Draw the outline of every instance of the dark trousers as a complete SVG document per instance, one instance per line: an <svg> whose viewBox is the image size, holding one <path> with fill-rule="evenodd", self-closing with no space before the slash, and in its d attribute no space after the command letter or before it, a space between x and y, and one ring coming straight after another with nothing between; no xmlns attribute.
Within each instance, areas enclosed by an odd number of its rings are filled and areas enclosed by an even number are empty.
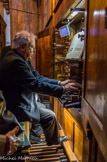
<svg viewBox="0 0 107 162"><path fill-rule="evenodd" d="M33 124L32 122L31 135L32 135L36 137L40 137L40 135L44 133L40 123L36 124ZM37 103L38 110L40 108L42 108L46 109L46 106L40 102L39 101L35 102Z"/></svg>
<svg viewBox="0 0 107 162"><path fill-rule="evenodd" d="M33 134L36 136L39 136L42 132L42 128L45 135L46 141L48 145L56 144L60 143L58 142L59 140L58 125L57 126L56 116L54 112L50 110L45 108L45 105L39 102L37 102L37 105L39 109L40 115L40 124L36 124L34 125L33 123L31 133L33 130Z"/></svg>

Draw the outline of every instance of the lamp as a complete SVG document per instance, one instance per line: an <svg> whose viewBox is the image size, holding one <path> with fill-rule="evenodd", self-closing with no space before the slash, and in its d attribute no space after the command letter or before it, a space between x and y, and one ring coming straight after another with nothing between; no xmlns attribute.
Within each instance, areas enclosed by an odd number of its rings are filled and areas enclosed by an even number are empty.
<svg viewBox="0 0 107 162"><path fill-rule="evenodd" d="M71 13L68 18L69 19L71 19L77 15L78 13L83 12L86 10L82 8L78 8L72 9L71 7Z"/></svg>

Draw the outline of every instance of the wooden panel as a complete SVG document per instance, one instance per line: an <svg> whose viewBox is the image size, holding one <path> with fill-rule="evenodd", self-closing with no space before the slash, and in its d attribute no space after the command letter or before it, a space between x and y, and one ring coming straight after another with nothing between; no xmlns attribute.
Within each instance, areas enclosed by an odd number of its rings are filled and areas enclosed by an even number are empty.
<svg viewBox="0 0 107 162"><path fill-rule="evenodd" d="M48 15L47 10L48 4L48 0L45 0L44 3L44 7L43 5L44 9L43 16L44 22L43 20L44 24L43 23L44 29L48 20Z"/></svg>
<svg viewBox="0 0 107 162"><path fill-rule="evenodd" d="M89 37L88 42L87 56L86 77L86 90L85 95L87 100L96 112L102 122L103 122L103 116L104 108L105 108L107 104L107 100L104 99L107 98L106 90L107 86L106 82L107 84L106 70L104 70L107 65L106 64L107 56L106 51L107 53L107 48L106 44L107 38L107 29L103 29L105 28L104 19L105 5L107 5L107 1L106 4L104 0L103 0L99 9L99 4L97 0L96 0L93 6L93 1L90 1L89 8L90 6L89 10L91 11L89 15L89 28L88 33ZM102 43L103 41L103 45L102 47ZM103 69L103 73L102 71ZM103 14L100 14L101 13ZM95 42L97 43L94 43Z"/></svg>
<svg viewBox="0 0 107 162"><path fill-rule="evenodd" d="M35 1L23 0L23 4L22 1L18 0L17 1L11 0L10 2L10 6L11 10L10 8L11 13L10 11L11 17L11 38L13 38L16 32L18 32L20 30L26 30L35 34L38 32L37 29L37 3L33 2ZM35 14L32 14L33 13Z"/></svg>
<svg viewBox="0 0 107 162"><path fill-rule="evenodd" d="M55 2L55 3L53 12L56 13L59 8L61 3L62 3L63 0L58 0L56 1Z"/></svg>
<svg viewBox="0 0 107 162"><path fill-rule="evenodd" d="M105 162L104 157L103 157L98 145L94 136L93 136L91 140L90 141L90 146L89 159L90 162Z"/></svg>
<svg viewBox="0 0 107 162"><path fill-rule="evenodd" d="M63 0L58 9L55 15L53 16L55 16L54 20L55 18L54 26L55 26L60 22L58 21L62 21L61 20L66 13L71 7L71 5L76 1L74 0Z"/></svg>
<svg viewBox="0 0 107 162"><path fill-rule="evenodd" d="M33 32L31 33L36 34L38 31L38 24L37 17L38 19L37 2L36 4L33 0L31 1L27 0L23 0L23 4L21 0L16 0L18 1L11 0L10 3L10 12L11 18L10 16L11 22L11 38L12 40L14 36L15 34L15 33L21 30L25 30L29 32ZM35 64L36 56L34 56L32 60L32 64L35 69L36 64L35 66Z"/></svg>
<svg viewBox="0 0 107 162"><path fill-rule="evenodd" d="M58 102L57 113L57 120L59 124L61 120L60 112L61 110L61 106L59 102L57 101Z"/></svg>
<svg viewBox="0 0 107 162"><path fill-rule="evenodd" d="M46 1L41 1L41 4L38 9L39 13L39 21L38 19L39 23L39 32L43 30L47 27L47 23L49 22L48 26L50 23L51 22L53 21L49 21L51 16L52 16L53 12L53 0L49 1L51 0L44 0ZM53 22L50 26L51 28L53 26Z"/></svg>
<svg viewBox="0 0 107 162"><path fill-rule="evenodd" d="M71 115L70 111L69 111L63 107L59 101L57 100L59 99L54 99L54 108L57 118L58 122L61 126L62 130L63 128L64 133L68 138L68 142L72 150L75 154L77 158L80 162L82 162L83 154L83 147L85 142L84 143L83 139L84 138L84 140L87 140L86 139L85 135L84 134L83 131L82 127L81 126L81 120L79 125L78 120L79 122L78 117L76 114L75 118ZM86 153L86 151L84 148L84 152ZM85 157L84 159L86 159ZM85 160L84 162L86 162ZM83 136L84 135L84 136L84 137Z"/></svg>
<svg viewBox="0 0 107 162"><path fill-rule="evenodd" d="M60 116L60 120L59 123L60 123L63 130L65 130L65 111L63 107L62 109L62 106L59 101L59 105L60 111L59 112Z"/></svg>
<svg viewBox="0 0 107 162"><path fill-rule="evenodd" d="M55 0L54 2L55 4L55 8L56 6L57 5L59 0Z"/></svg>
<svg viewBox="0 0 107 162"><path fill-rule="evenodd" d="M43 30L44 28L44 21L43 16L44 18L43 14L44 16L44 6L43 8L44 4L43 6L44 2L45 1L41 1L41 4L38 9L39 16L38 23L39 24L38 27L39 25L38 32L39 32Z"/></svg>
<svg viewBox="0 0 107 162"><path fill-rule="evenodd" d="M63 143L64 148L66 152L67 156L69 160L69 162L78 162L77 158L76 158L75 154L71 149L71 147L68 140L67 141ZM64 130L59 130L60 135L63 136L65 135L63 131Z"/></svg>
<svg viewBox="0 0 107 162"><path fill-rule="evenodd" d="M51 0L52 1L48 0L44 0L46 1L41 1L41 4L38 9L39 11L39 32L45 29L47 23L51 15L53 16L52 19L48 25L48 27L55 26L56 26L65 14L71 7L71 5L76 1L74 0ZM57 10L56 13L53 12L55 8L59 2L61 2L60 5L59 5ZM46 16L43 16L44 15Z"/></svg>
<svg viewBox="0 0 107 162"><path fill-rule="evenodd" d="M12 40L15 34L18 30L18 12L15 10L10 10L11 17L10 15L11 23L11 38ZM18 1L14 2L16 1L10 1L10 7L12 8L16 8L17 10L18 6ZM22 23L21 21L20 23ZM13 15L14 15L14 16L13 17Z"/></svg>
<svg viewBox="0 0 107 162"><path fill-rule="evenodd" d="M0 54L3 47L4 47L6 42L5 37L5 33L6 25L2 17L1 16L0 14Z"/></svg>
<svg viewBox="0 0 107 162"><path fill-rule="evenodd" d="M3 3L0 2L0 14L3 18Z"/></svg>
<svg viewBox="0 0 107 162"><path fill-rule="evenodd" d="M67 136L72 149L74 152L73 141L74 137L73 130L74 132L73 127L74 126L73 123L74 123L72 119L70 114L69 114L67 110L65 110L65 131L64 131L66 136Z"/></svg>
<svg viewBox="0 0 107 162"><path fill-rule="evenodd" d="M58 118L58 116L57 111L58 113L57 109L58 107L58 103L56 99L54 99L54 111L56 115L56 118Z"/></svg>
<svg viewBox="0 0 107 162"><path fill-rule="evenodd" d="M52 53L52 38L53 28L46 30L40 33L38 33L37 48L37 69L39 73L45 76L52 78L52 68L53 70L52 63L53 58Z"/></svg>
<svg viewBox="0 0 107 162"><path fill-rule="evenodd" d="M107 125L106 127L107 119L107 107L106 109L107 101L107 95L106 91L107 87L107 77L106 73L107 63L107 45L106 47L107 41L107 30L105 27L105 17L106 11L107 1L103 0L101 2L96 0L95 0L93 4L93 0L87 0L87 13L89 13L87 21L88 26L88 30L86 30L87 37L86 44L86 63L85 78L85 82L84 86L85 86L84 94L84 98L82 104L82 117L85 130L86 134L87 132L87 124L89 124L91 128L95 138L98 144L98 149L100 149L102 154L106 161L107 161ZM103 161L99 160L100 161L102 162ZM98 161L97 157L96 158Z"/></svg>
<svg viewBox="0 0 107 162"><path fill-rule="evenodd" d="M92 108L86 101L87 100L83 100L82 105L82 117L83 123L85 130L87 136L89 136L88 129L87 125L89 124L91 128L91 130L95 137L98 143L98 148L101 150L102 154L106 154L106 148L105 150L106 146L106 142L104 142L104 140L106 141L106 139L104 139L104 134L103 136L104 130L103 126L99 119L96 115ZM106 160L106 155L105 158Z"/></svg>
<svg viewBox="0 0 107 162"><path fill-rule="evenodd" d="M40 48L42 49L42 53L39 54L40 56L39 55L40 59L40 64L42 65L39 66L39 70L42 75L46 76L50 76L51 74L51 68L48 67L51 67L50 62L51 58L50 51L50 36L46 36L45 38L41 38L38 40L38 44L40 44ZM44 54L47 53L47 56ZM47 70L48 69L50 70Z"/></svg>
<svg viewBox="0 0 107 162"><path fill-rule="evenodd" d="M82 158L83 146L83 133L81 129L79 128L77 124L75 124L74 128L75 126L74 131L74 151L79 161L80 162L82 162Z"/></svg>
<svg viewBox="0 0 107 162"><path fill-rule="evenodd" d="M53 13L53 5L52 1L48 0L47 1L47 10L48 16L47 14L47 19L48 21L50 17Z"/></svg>
<svg viewBox="0 0 107 162"><path fill-rule="evenodd" d="M97 160L95 161L100 162L105 162L104 158L102 154L102 153L98 147L97 154Z"/></svg>

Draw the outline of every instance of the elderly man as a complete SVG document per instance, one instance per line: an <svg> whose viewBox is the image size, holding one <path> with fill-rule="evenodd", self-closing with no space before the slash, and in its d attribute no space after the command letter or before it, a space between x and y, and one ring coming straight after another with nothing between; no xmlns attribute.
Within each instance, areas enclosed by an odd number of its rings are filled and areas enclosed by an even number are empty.
<svg viewBox="0 0 107 162"><path fill-rule="evenodd" d="M3 92L7 105L7 109L8 109L13 112L19 121L29 121L33 123L33 124L40 123L43 129L46 139L46 141L48 145L57 144L61 143L67 139L65 136L60 137L58 132L58 128L55 113L50 110L39 108L38 109L36 103L35 98L35 92L38 93L44 94L56 97L60 97L63 93L63 92L71 90L77 90L78 88L77 84L75 82L68 80L60 82L60 81L54 79L50 79L42 76L36 71L32 68L29 62L29 61L32 57L32 56L35 52L35 38L36 38L33 34L26 31L19 31L15 36L13 42L13 50L9 52L5 55L0 58L0 87Z"/></svg>

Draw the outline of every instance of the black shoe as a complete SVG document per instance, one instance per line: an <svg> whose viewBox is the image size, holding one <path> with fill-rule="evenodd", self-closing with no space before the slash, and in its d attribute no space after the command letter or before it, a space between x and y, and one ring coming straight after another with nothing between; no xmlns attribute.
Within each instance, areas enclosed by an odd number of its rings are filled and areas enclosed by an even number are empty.
<svg viewBox="0 0 107 162"><path fill-rule="evenodd" d="M47 140L47 144L48 146L61 144L62 143L68 140L67 137L68 136L60 136L58 142L48 142Z"/></svg>
<svg viewBox="0 0 107 162"><path fill-rule="evenodd" d="M45 139L31 135L30 136L30 140L31 144L34 144L45 143Z"/></svg>
<svg viewBox="0 0 107 162"><path fill-rule="evenodd" d="M68 140L67 137L68 136L60 136L59 139L59 144L60 144Z"/></svg>

